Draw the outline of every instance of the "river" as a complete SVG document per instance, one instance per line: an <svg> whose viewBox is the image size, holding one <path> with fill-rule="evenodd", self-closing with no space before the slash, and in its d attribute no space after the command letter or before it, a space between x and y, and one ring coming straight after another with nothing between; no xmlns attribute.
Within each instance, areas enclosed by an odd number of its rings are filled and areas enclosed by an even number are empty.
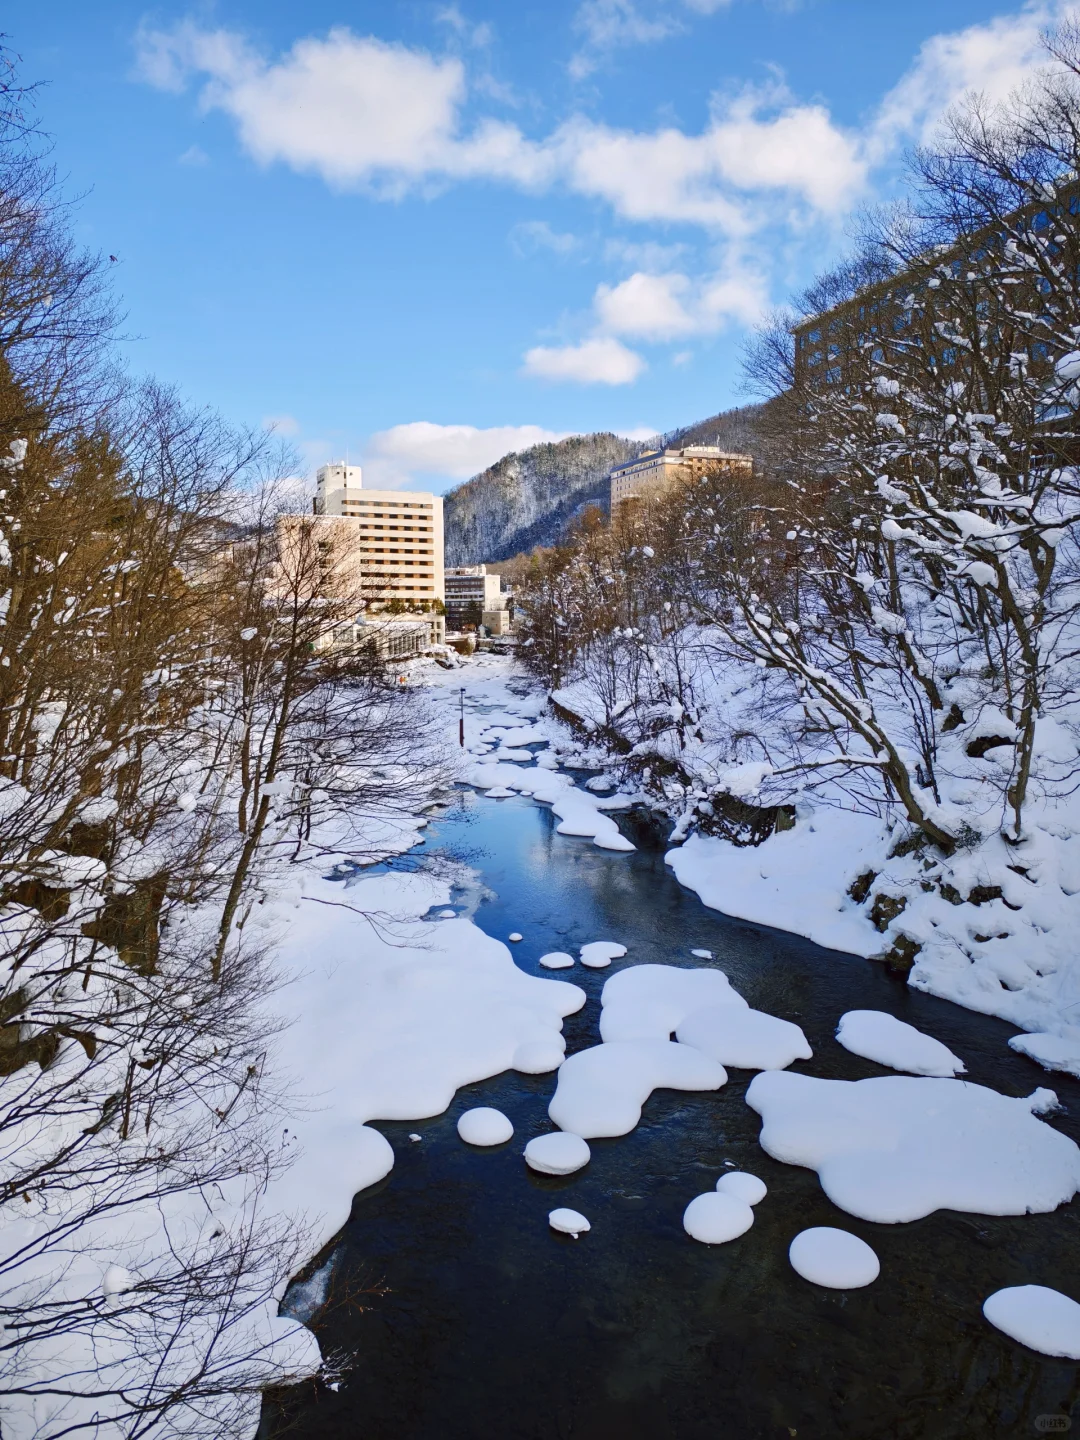
<svg viewBox="0 0 1080 1440"><path fill-rule="evenodd" d="M430 1121L379 1125L398 1156L387 1179L357 1196L337 1246L329 1301L312 1322L323 1350L346 1361L337 1389L319 1383L268 1399L259 1435L267 1440L645 1440L822 1440L827 1437L941 1440L1038 1435L1080 1414L1076 1364L1040 1357L992 1329L980 1314L983 1299L1002 1286L1037 1282L1074 1291L1080 1274L1080 1209L1075 1202L1049 1215L995 1218L940 1211L916 1223L887 1226L854 1220L826 1200L814 1172L774 1162L756 1144L760 1118L741 1101L751 1074L736 1070L716 1094L656 1093L640 1125L626 1138L594 1141L590 1166L563 1180L533 1174L520 1157L525 1141L551 1128L545 1112L555 1077L507 1073L460 1091L447 1113ZM711 911L675 881L655 846L619 855L555 834L552 812L523 798L490 799L463 788L428 833L425 849L465 860L480 873L487 893L476 908L475 922L494 937L523 932L513 959L536 975L541 954L604 938L628 945L627 961L698 964L690 950L705 948L753 1006L799 1022L816 1053L793 1068L847 1080L891 1072L846 1052L832 1038L841 1012L858 1007L887 1010L942 1040L968 1064L968 1078L1015 1096L1051 1084L1067 1107L1049 1122L1080 1139L1080 1082L1046 1074L1006 1045L1015 1028L908 989L877 965ZM838 1225L867 1239L881 1258L881 1277L865 1290L821 1290L796 1276L785 1254L794 1234L811 1225ZM770 1189L750 1232L731 1244L710 1248L687 1238L680 1220L690 1198L713 1187L727 1160L762 1177ZM454 1128L462 1109L494 1105L514 1121L514 1139L488 1152L462 1145ZM561 975L586 988L591 1002L565 1024L569 1052L595 1043L599 993L608 974L576 968ZM569 1205L591 1218L593 1231L577 1241L551 1233L545 1217L556 1205Z"/></svg>

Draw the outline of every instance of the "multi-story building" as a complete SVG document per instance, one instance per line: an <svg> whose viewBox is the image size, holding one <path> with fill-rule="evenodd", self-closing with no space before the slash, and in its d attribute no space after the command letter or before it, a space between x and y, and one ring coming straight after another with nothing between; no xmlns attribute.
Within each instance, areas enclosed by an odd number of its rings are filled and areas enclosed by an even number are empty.
<svg viewBox="0 0 1080 1440"><path fill-rule="evenodd" d="M985 281L992 281L1001 257L1018 237L1032 236L1050 257L1058 253L1064 237L1051 234L1063 222L1073 234L1080 209L1080 190L1074 178L1064 180L1052 201L1026 204L993 224L983 226L959 242L926 252L901 271L872 279L827 311L804 318L794 329L794 376L797 389L842 387L866 377L868 370L903 350L921 349L927 364L947 373L962 359L961 350L940 333L941 309L927 299L945 283L953 290L959 285L966 293L985 335L993 342L1002 323L991 315L991 302ZM1023 278L1011 272L1006 279L1015 316L1027 309L1033 321L1043 310L1050 283L1034 264L1025 262ZM1018 335L1009 341L1009 349L1025 348L1033 371L1049 365L1044 342Z"/></svg>
<svg viewBox="0 0 1080 1440"><path fill-rule="evenodd" d="M509 610L509 596L501 589L501 577L496 573L489 573L485 565L452 567L445 572L445 598L447 627L452 630L460 630L467 625L481 625L496 634L504 634L508 628Z"/></svg>
<svg viewBox="0 0 1080 1440"><path fill-rule="evenodd" d="M444 598L443 502L440 496L425 492L364 489L360 466L332 463L319 468L313 510L316 515L347 520L358 530L358 556L375 604L396 602L422 610L439 609Z"/></svg>
<svg viewBox="0 0 1080 1440"><path fill-rule="evenodd" d="M681 448L650 451L613 469L610 473L610 499L612 512L623 501L658 493L676 481L691 481L721 466L749 475L753 465L752 456L726 452L715 446L694 445Z"/></svg>

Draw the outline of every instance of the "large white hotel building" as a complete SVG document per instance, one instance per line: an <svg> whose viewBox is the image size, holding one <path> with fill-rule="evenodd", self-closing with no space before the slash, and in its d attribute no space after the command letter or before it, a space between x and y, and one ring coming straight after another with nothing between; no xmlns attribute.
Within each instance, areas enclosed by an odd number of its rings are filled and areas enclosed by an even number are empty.
<svg viewBox="0 0 1080 1440"><path fill-rule="evenodd" d="M445 599L443 520L443 498L426 492L363 489L361 467L333 462L318 469L313 510L316 515L351 519L358 530L360 560L366 578L379 587L379 600L413 603L419 611Z"/></svg>

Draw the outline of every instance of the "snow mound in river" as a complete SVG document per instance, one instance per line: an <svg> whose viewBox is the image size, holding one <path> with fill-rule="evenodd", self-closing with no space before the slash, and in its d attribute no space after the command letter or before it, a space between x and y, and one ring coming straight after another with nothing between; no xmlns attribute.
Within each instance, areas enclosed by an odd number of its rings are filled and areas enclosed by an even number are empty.
<svg viewBox="0 0 1080 1440"><path fill-rule="evenodd" d="M880 1274L880 1263L874 1250L863 1240L849 1232L832 1227L815 1227L803 1231L795 1237L789 1248L789 1261L800 1276L814 1284L835 1289L861 1288L873 1282Z"/></svg>
<svg viewBox="0 0 1080 1440"><path fill-rule="evenodd" d="M988 1297L983 1306L983 1314L989 1322L1011 1338L1043 1354L1080 1361L1080 1304L1058 1291L1038 1285L1025 1285L1001 1289Z"/></svg>
<svg viewBox="0 0 1080 1440"><path fill-rule="evenodd" d="M617 942L603 941L593 941L582 946L580 952L582 964L589 968L605 968L610 965L612 959L624 957L627 952L626 946Z"/></svg>
<svg viewBox="0 0 1080 1440"><path fill-rule="evenodd" d="M467 1143L477 1146L494 1146L504 1143L513 1136L513 1125L507 1116L497 1109L486 1107L477 1107L466 1111L459 1117L457 1128L460 1138Z"/></svg>
<svg viewBox="0 0 1080 1440"><path fill-rule="evenodd" d="M965 1072L965 1064L941 1042L886 1012L875 1010L853 1010L842 1015L836 1034L837 1041L852 1053L897 1070L930 1077L947 1078Z"/></svg>
<svg viewBox="0 0 1080 1440"><path fill-rule="evenodd" d="M684 1228L691 1238L710 1245L726 1243L744 1234L754 1224L754 1213L749 1203L733 1195L711 1191L696 1197L687 1207L683 1217Z"/></svg>
<svg viewBox="0 0 1080 1440"><path fill-rule="evenodd" d="M822 1079L785 1071L767 1071L755 1077L747 1091L746 1102L763 1117L760 1145L777 1160L816 1169L826 1195L842 1209L861 1218L886 1224L914 1220L941 1208L995 1215L1049 1212L1071 1199L1080 1187L1080 1148L1068 1137L1035 1117L1055 1102L1052 1092L1041 1090L1018 1100L964 1080L886 1076L852 1082Z"/></svg>
<svg viewBox="0 0 1080 1440"><path fill-rule="evenodd" d="M588 1138L621 1136L633 1130L641 1118L642 1106L655 1088L669 1088L687 1091L718 1090L727 1080L725 1069L693 1048L664 1039L605 1043L573 1054L561 1066L555 1095L549 1105L549 1116L560 1129Z"/></svg>
<svg viewBox="0 0 1080 1440"><path fill-rule="evenodd" d="M576 1239L583 1233L587 1232L592 1228L588 1219L578 1212L568 1208L559 1208L549 1213L549 1224L552 1229L558 1232L570 1235Z"/></svg>
<svg viewBox="0 0 1080 1440"><path fill-rule="evenodd" d="M751 1206L758 1204L767 1195L767 1185L758 1177L745 1172L729 1171L718 1179L715 1188L719 1193L731 1195Z"/></svg>
<svg viewBox="0 0 1080 1440"><path fill-rule="evenodd" d="M726 1003L690 1013L676 1028L676 1039L701 1051L722 1064L737 1068L763 1070L783 1069L795 1060L812 1058L812 1050L801 1028L796 1024L763 1012Z"/></svg>
<svg viewBox="0 0 1080 1440"><path fill-rule="evenodd" d="M591 1159L590 1149L586 1141L579 1136L565 1132L556 1132L539 1136L528 1142L524 1151L524 1157L529 1167L540 1173L556 1175L568 1175L584 1167Z"/></svg>
<svg viewBox="0 0 1080 1440"><path fill-rule="evenodd" d="M689 1015L707 1008L722 1005L748 1008L746 1000L734 990L723 972L713 968L688 968L656 964L641 964L621 971L605 983L601 998L600 1035L605 1042L647 1039L668 1040Z"/></svg>

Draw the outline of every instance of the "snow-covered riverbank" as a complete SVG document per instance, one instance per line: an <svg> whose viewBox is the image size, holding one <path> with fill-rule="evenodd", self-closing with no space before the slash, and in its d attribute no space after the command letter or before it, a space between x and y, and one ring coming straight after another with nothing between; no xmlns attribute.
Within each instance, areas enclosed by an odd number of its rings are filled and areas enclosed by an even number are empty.
<svg viewBox="0 0 1080 1440"><path fill-rule="evenodd" d="M514 934L494 939L474 924L467 875L438 867L328 879L322 866L309 867L292 893L267 902L262 922L277 936L279 968L291 979L273 1003L290 1023L278 1044L278 1065L298 1101L292 1127L298 1161L272 1185L266 1199L275 1213L307 1216L314 1225L315 1248L332 1238L347 1216L354 1195L391 1173L395 1150L370 1121L420 1121L444 1113L460 1087L516 1068L527 1075L555 1072L563 1059L562 1021L586 1000L579 985L528 975L513 962ZM604 756L546 713L545 698L505 661L478 659L449 674L422 665L412 675L442 716L441 733L455 751L463 687L466 747L457 753L457 777L496 798L516 793L553 806L562 835L589 838L602 849L634 850L613 826L610 812L633 802L602 773L585 789L561 768L600 770ZM796 826L755 849L739 849L714 838L693 836L666 857L680 880L716 910L808 936L826 946L868 956L881 950L881 936L843 890L883 837L862 817L828 809L799 815ZM671 1085L668 1060L633 1047L670 1043L671 1055L698 1050L665 1039L679 1023L663 985L647 1006L647 1041L601 1033L598 1054L620 1059L618 1083L634 1101L607 1096L611 1081L578 1083L577 1109L592 1116L639 1105L654 1085ZM1013 1206L1005 1176L1030 1138L1019 1120L1015 1143L995 1136L992 1122L977 1143L981 1179L961 1208ZM852 1140L841 1093L829 1091L835 1137L821 1155L852 1152L856 1168L869 1162ZM1066 1145L1040 1207L1054 1208L1080 1180L1080 1162ZM948 1190L946 1156L921 1156L918 1131L905 1123L904 1134L934 1195ZM291 1313L307 1317L324 1298L325 1273L289 1295ZM777 1113L801 1133L802 1090L780 1088ZM908 1081L879 1098L897 1122L906 1110ZM1053 1095L1039 1090L1024 1114L1053 1107ZM424 817L412 817L414 848L424 845ZM777 1059L754 1064L787 1064L798 1047ZM403 819L394 850L407 848ZM973 1092L972 1115L984 1104ZM765 1016L761 1026L787 1024ZM879 1100L866 1092L871 1111Z"/></svg>

